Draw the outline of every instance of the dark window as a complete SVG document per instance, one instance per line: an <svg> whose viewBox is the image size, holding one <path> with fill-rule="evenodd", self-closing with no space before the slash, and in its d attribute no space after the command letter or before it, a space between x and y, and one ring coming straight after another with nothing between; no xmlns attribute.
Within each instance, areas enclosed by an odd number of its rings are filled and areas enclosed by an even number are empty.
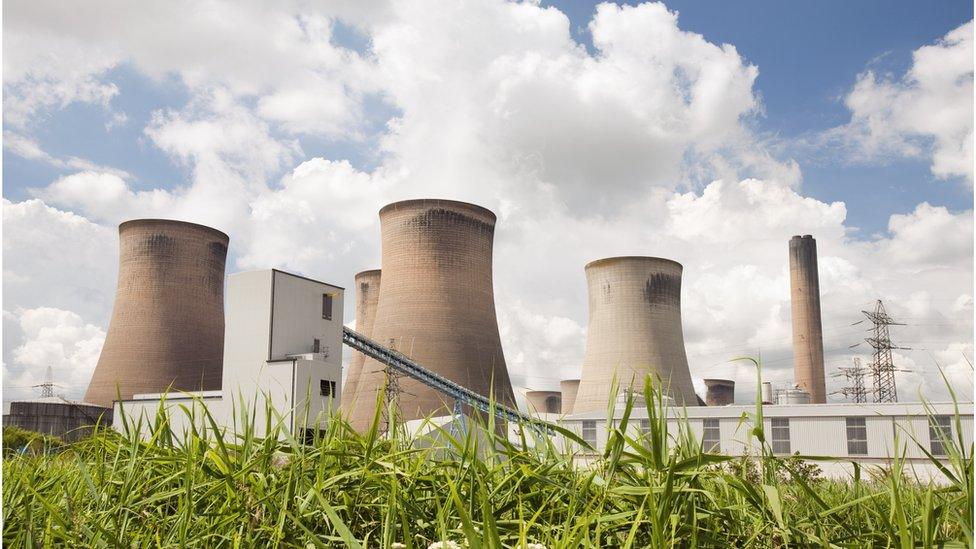
<svg viewBox="0 0 976 549"><path fill-rule="evenodd" d="M332 397L336 395L336 382L328 380L320 380L320 394L323 396Z"/></svg>
<svg viewBox="0 0 976 549"><path fill-rule="evenodd" d="M326 430L322 429L317 429L304 428L300 430L300 437L304 445L309 446L315 444L316 434L317 434L319 440L323 440L326 434Z"/></svg>
<svg viewBox="0 0 976 549"><path fill-rule="evenodd" d="M703 421L702 447L704 452L712 453L716 453L720 452L720 422L718 418L705 418Z"/></svg>
<svg viewBox="0 0 976 549"><path fill-rule="evenodd" d="M951 423L951 418L948 416L929 416L929 423L930 449L933 456L945 456L947 443L952 434Z"/></svg>
<svg viewBox="0 0 976 549"><path fill-rule="evenodd" d="M314 339L313 340L313 348L312 352L315 353L320 353L321 351L321 346L320 339L316 338Z"/></svg>
<svg viewBox="0 0 976 549"><path fill-rule="evenodd" d="M333 296L330 294L323 294L322 303L322 319L332 320Z"/></svg>
<svg viewBox="0 0 976 549"><path fill-rule="evenodd" d="M777 454L788 454L791 452L790 437L790 423L789 418L771 418L771 440L773 452Z"/></svg>
<svg viewBox="0 0 976 549"><path fill-rule="evenodd" d="M596 444L596 420L583 420L582 423L582 430L581 434L584 441L593 446L597 445Z"/></svg>
<svg viewBox="0 0 976 549"><path fill-rule="evenodd" d="M650 433L650 424L649 419L639 419L639 426L641 434L645 436Z"/></svg>
<svg viewBox="0 0 976 549"><path fill-rule="evenodd" d="M545 404L547 413L560 413L561 409L561 397L551 396L546 399Z"/></svg>
<svg viewBox="0 0 976 549"><path fill-rule="evenodd" d="M866 420L864 417L851 417L846 419L846 431L848 451L848 455L867 455L868 451L867 443Z"/></svg>

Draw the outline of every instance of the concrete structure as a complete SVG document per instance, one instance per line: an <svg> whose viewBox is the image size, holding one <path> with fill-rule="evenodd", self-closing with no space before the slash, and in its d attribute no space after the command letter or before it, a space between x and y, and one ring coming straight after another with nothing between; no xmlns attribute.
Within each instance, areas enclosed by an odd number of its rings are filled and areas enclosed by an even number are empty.
<svg viewBox="0 0 976 549"><path fill-rule="evenodd" d="M579 387L580 381L579 379L571 379L569 380L562 380L560 383L560 390L562 401L562 413L567 414L572 413Z"/></svg>
<svg viewBox="0 0 976 549"><path fill-rule="evenodd" d="M585 267L589 293L589 317L586 350L579 389L572 409L574 413L605 409L611 397L612 380L616 378L620 388L632 388L642 392L646 375L662 386L679 405L698 406L698 398L694 391L684 347L680 308L682 265L672 260L650 257L614 257L591 262Z"/></svg>
<svg viewBox="0 0 976 549"><path fill-rule="evenodd" d="M68 442L74 442L90 435L96 424L112 425L112 409L81 402L70 401L57 396L36 399L10 402L10 413L3 415L3 427L14 426L31 431L54 436Z"/></svg>
<svg viewBox="0 0 976 549"><path fill-rule="evenodd" d="M775 392L775 402L779 405L787 405L808 404L812 403L812 399L809 393L798 388L792 388Z"/></svg>
<svg viewBox="0 0 976 549"><path fill-rule="evenodd" d="M548 414L560 414L562 410L562 394L558 391L526 391L525 393L527 410L530 414L537 415L541 413Z"/></svg>
<svg viewBox="0 0 976 549"><path fill-rule="evenodd" d="M85 397L87 402L110 407L119 394L126 399L137 393L161 392L170 387L175 390L208 390L220 387L224 331L224 273L229 237L222 232L201 225L171 220L141 219L124 222L119 226L120 246L118 283L112 317L101 354Z"/></svg>
<svg viewBox="0 0 976 549"><path fill-rule="evenodd" d="M381 269L359 272L355 277L356 301L356 331L371 339L379 297L381 281ZM358 394L357 388L366 358L363 354L354 350L350 359L349 367L343 389L342 409L346 412L355 408L355 404L352 397Z"/></svg>
<svg viewBox="0 0 976 549"><path fill-rule="evenodd" d="M838 457L844 461L817 461L827 477L850 478L853 473L853 461L864 467L887 466L898 452L904 451L907 467L922 479L942 479L941 474L912 440L909 435L938 457L945 458L945 452L938 436L939 429L951 431L953 438L961 434L968 449L973 443L973 403L959 403L961 433L955 431L952 403L932 403L932 420L921 403L827 404L812 405L768 406L763 407L765 436L775 454L786 455L798 452L802 455ZM708 450L728 455L758 455L760 446L751 432L755 410L754 404L716 407L672 408L668 410L670 436L677 436L681 416L687 415L688 425ZM604 450L609 434L606 409L567 416L559 422L591 443L599 453ZM634 407L628 423L628 433L637 437L647 426L647 409ZM580 460L587 461L595 456L563 440ZM615 409L614 422L618 424L625 410L619 406ZM862 469L862 478L869 474Z"/></svg>
<svg viewBox="0 0 976 549"><path fill-rule="evenodd" d="M791 289L791 309L793 336L795 383L810 394L813 403L825 403L826 399L819 283L816 242L811 235L792 236L789 245L789 258Z"/></svg>
<svg viewBox="0 0 976 549"><path fill-rule="evenodd" d="M761 402L764 404L773 404L774 400L774 394L771 382L762 382L761 389Z"/></svg>
<svg viewBox="0 0 976 549"><path fill-rule="evenodd" d="M169 394L165 398L172 415L171 421L177 429L185 429L190 420L177 408L180 403L197 409L205 406L220 426L231 426L240 416L241 408L257 409L257 436L264 434L266 404L271 406L285 421L285 428L298 435L307 436L312 428L324 429L332 413L337 410L341 395L343 288L277 270L238 273L229 277L227 306L228 318L223 363L223 385L220 390ZM122 429L122 408L131 423L141 417L153 419L163 394L137 394L116 404L114 422L117 429ZM275 415L272 422L280 421Z"/></svg>
<svg viewBox="0 0 976 549"><path fill-rule="evenodd" d="M734 394L735 382L731 380L719 379L704 379L703 381L706 387L706 393L705 404L708 406L724 406L734 404Z"/></svg>
<svg viewBox="0 0 976 549"><path fill-rule="evenodd" d="M382 241L382 282L373 329L373 340L397 350L437 373L475 392L494 397L500 403L514 406L514 397L501 346L494 305L492 275L492 252L495 215L481 206L446 200L422 199L393 203L380 210ZM385 382L384 367L375 360L367 359L354 395L349 396L356 405L349 413L355 428L366 429L374 416L376 399ZM405 420L450 413L454 404L434 390L414 380L400 379L402 393L410 396L399 400L401 414Z"/></svg>

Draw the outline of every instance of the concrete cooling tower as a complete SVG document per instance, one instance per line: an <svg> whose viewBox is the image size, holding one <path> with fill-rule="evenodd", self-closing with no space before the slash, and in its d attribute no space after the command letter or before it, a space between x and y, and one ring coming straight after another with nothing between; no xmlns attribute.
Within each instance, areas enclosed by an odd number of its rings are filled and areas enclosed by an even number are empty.
<svg viewBox="0 0 976 549"><path fill-rule="evenodd" d="M172 220L142 219L124 222L119 226L120 253L117 291L111 320L101 354L85 397L87 402L110 407L119 393L122 399L130 399L133 394L162 392L168 390L202 390L221 389L224 325L223 287L225 263L229 240L226 234L205 226Z"/></svg>
<svg viewBox="0 0 976 549"><path fill-rule="evenodd" d="M497 401L512 406L515 401L500 342L493 296L492 251L495 216L491 211L475 205L447 200L421 199L389 204L380 210L382 241L382 280L372 336L378 343L392 347L432 370L480 394L494 394ZM409 378L400 378L400 409L404 420L451 413L454 403L436 391ZM384 366L372 359L366 359L349 416L357 430L368 427L373 418L377 394L384 386Z"/></svg>
<svg viewBox="0 0 976 549"><path fill-rule="evenodd" d="M578 391L580 382L579 378L578 379L564 380L560 381L560 389L562 400L562 414L569 414L573 413L573 409Z"/></svg>
<svg viewBox="0 0 976 549"><path fill-rule="evenodd" d="M610 400L612 379L615 375L621 391L629 387L643 393L645 375L650 375L655 383L660 379L660 384L679 405L698 406L690 374L684 346L680 308L682 264L666 259L647 257L614 257L591 262L585 267L589 294L589 317L586 350L578 393L571 412L576 413L606 409Z"/></svg>
<svg viewBox="0 0 976 549"><path fill-rule="evenodd" d="M708 406L724 406L734 404L734 393L735 383L733 380L719 379L704 379L703 381L706 387L706 395L705 404Z"/></svg>
<svg viewBox="0 0 976 549"><path fill-rule="evenodd" d="M532 414L557 414L561 413L561 392L557 391L526 391L525 393L527 410Z"/></svg>
<svg viewBox="0 0 976 549"><path fill-rule="evenodd" d="M356 305L356 330L367 337L372 337L375 315L378 303L381 280L381 269L359 272L355 277ZM355 405L351 397L357 394L357 388L366 358L363 354L357 351L352 351L347 377L343 388L341 408L345 411L352 410Z"/></svg>
<svg viewBox="0 0 976 549"><path fill-rule="evenodd" d="M809 393L812 403L826 403L826 396L818 268L816 240L810 235L792 237L789 244L789 258L791 289L791 308L793 335L795 382L800 389Z"/></svg>

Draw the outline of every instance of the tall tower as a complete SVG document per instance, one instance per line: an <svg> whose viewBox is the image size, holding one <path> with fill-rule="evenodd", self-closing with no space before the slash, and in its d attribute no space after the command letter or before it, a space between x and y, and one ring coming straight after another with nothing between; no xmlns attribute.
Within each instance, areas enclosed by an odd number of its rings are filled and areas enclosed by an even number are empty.
<svg viewBox="0 0 976 549"><path fill-rule="evenodd" d="M124 222L119 226L120 253L117 291L110 325L97 365L85 397L87 402L110 407L119 393L124 400L137 393L153 393L166 391L219 389L221 385L224 327L224 269L229 239L226 234L206 226L171 220L142 219Z"/></svg>
<svg viewBox="0 0 976 549"><path fill-rule="evenodd" d="M579 379L560 380L561 403L562 411L564 415L573 413L573 410L580 383Z"/></svg>
<svg viewBox="0 0 976 549"><path fill-rule="evenodd" d="M420 199L389 204L380 210L382 242L382 279L372 336L378 343L394 348L424 366L482 395L493 393L498 403L513 406L515 401L500 342L493 295L492 252L495 215L487 209L471 204L446 200ZM398 406L405 420L452 413L453 402L434 390L412 379L400 380ZM366 359L359 382L351 398L355 405L349 412L352 423L358 429L367 428L374 415L377 395L384 385L384 366L373 359Z"/></svg>
<svg viewBox="0 0 976 549"><path fill-rule="evenodd" d="M810 394L812 403L826 403L826 394L818 269L816 241L811 235L792 236L789 245L789 255L791 290L791 311L792 317L795 382L798 387Z"/></svg>
<svg viewBox="0 0 976 549"><path fill-rule="evenodd" d="M589 317L586 350L578 392L572 409L573 413L606 409L610 399L611 383L615 375L621 389L631 387L638 392L643 392L645 376L650 375L655 383L660 382L678 405L698 406L688 366L684 345L680 309L682 265L672 260L649 257L615 257L591 262L585 267L589 294Z"/></svg>
<svg viewBox="0 0 976 549"><path fill-rule="evenodd" d="M371 339L379 297L381 278L381 269L363 271L355 275L356 305L356 328L358 332ZM354 351L350 359L347 377L343 389L341 407L346 414L355 407L352 397L357 394L357 388L366 358L362 353Z"/></svg>

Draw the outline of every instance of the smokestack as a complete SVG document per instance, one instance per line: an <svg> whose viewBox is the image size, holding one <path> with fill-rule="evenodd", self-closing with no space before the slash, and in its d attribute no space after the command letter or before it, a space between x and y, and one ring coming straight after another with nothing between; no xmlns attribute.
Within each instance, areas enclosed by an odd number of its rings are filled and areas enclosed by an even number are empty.
<svg viewBox="0 0 976 549"><path fill-rule="evenodd" d="M492 267L492 250L495 216L491 211L476 205L446 200L422 199L389 204L380 210L382 241L382 281L373 329L373 339L412 358L422 365L477 393L494 396L498 403L513 406L515 401L500 342L493 296ZM452 413L453 400L412 379L401 378L399 406L404 420ZM372 359L366 359L350 412L351 423L358 429L366 429L373 418L377 393L384 386L384 366Z"/></svg>
<svg viewBox="0 0 976 549"><path fill-rule="evenodd" d="M572 409L573 413L606 409L610 399L611 381L616 375L621 391L627 387L643 394L645 376L650 375L655 385L658 381L678 405L695 406L699 404L691 379L684 346L680 310L681 264L667 259L648 257L618 257L592 261L585 267L589 294L589 318L586 351L578 394Z"/></svg>
<svg viewBox="0 0 976 549"><path fill-rule="evenodd" d="M809 393L813 403L826 403L826 397L818 268L816 241L811 235L792 236L789 245L791 291L791 311L792 315L795 383L801 389Z"/></svg>
<svg viewBox="0 0 976 549"><path fill-rule="evenodd" d="M381 270L377 269L360 272L355 276L356 302L356 330L367 337L372 337L375 315L378 302L381 280ZM347 413L356 406L352 399L356 394L366 356L357 351L353 351L349 364L349 369L343 390L341 408Z"/></svg>
<svg viewBox="0 0 976 549"><path fill-rule="evenodd" d="M560 383L560 390L562 397L562 414L572 414L580 383L580 379L572 379L570 380L562 380Z"/></svg>
<svg viewBox="0 0 976 549"><path fill-rule="evenodd" d="M223 286L225 262L229 240L227 235L210 227L172 220L141 219L124 222L119 226L120 250L118 283L112 318L101 354L85 397L87 402L110 407L119 394L124 400L140 393L221 389L224 324Z"/></svg>
<svg viewBox="0 0 976 549"><path fill-rule="evenodd" d="M735 384L733 380L717 379L704 379L703 381L706 386L706 397L705 402L707 406L724 406L734 404L734 390Z"/></svg>

